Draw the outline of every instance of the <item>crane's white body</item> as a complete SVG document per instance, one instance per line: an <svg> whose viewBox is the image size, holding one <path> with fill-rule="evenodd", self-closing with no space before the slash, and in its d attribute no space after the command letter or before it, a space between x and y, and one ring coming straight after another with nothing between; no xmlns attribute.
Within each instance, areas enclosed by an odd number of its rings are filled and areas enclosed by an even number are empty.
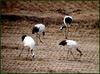
<svg viewBox="0 0 100 74"><path fill-rule="evenodd" d="M30 47L31 50L34 48L36 43L35 42L33 38L29 36L26 36L24 40L23 41L24 46L26 46Z"/></svg>
<svg viewBox="0 0 100 74"><path fill-rule="evenodd" d="M25 46L26 48L26 46L30 48L28 48L28 52L27 57L29 53L30 50L33 57L34 57L33 49L35 48L36 44L34 40L31 36L25 35L23 35L22 38L23 46L24 46L21 51L19 55L20 57L23 50Z"/></svg>
<svg viewBox="0 0 100 74"><path fill-rule="evenodd" d="M59 45L62 45L62 46L68 46L69 49L68 49L68 55L70 50L70 53L73 55L72 51L71 51L73 48L74 50L76 49L80 53L80 56L84 55L82 54L82 52L78 49L78 43L75 41L74 40L68 40L68 39L64 40L60 42ZM74 56L73 57L74 57Z"/></svg>
<svg viewBox="0 0 100 74"><path fill-rule="evenodd" d="M38 31L41 32L45 31L45 25L43 24L36 24L35 27L36 27L40 30Z"/></svg>
<svg viewBox="0 0 100 74"><path fill-rule="evenodd" d="M78 43L76 41L72 40L66 40L67 46L70 48L77 48L78 47Z"/></svg>

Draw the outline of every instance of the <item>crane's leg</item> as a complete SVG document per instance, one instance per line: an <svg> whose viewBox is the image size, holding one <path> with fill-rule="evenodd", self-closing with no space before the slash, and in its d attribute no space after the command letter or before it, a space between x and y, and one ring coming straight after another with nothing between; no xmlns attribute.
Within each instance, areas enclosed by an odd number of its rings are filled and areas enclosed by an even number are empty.
<svg viewBox="0 0 100 74"><path fill-rule="evenodd" d="M31 49L32 58L34 58L34 56L33 49Z"/></svg>
<svg viewBox="0 0 100 74"><path fill-rule="evenodd" d="M31 55L33 53L33 49L31 49Z"/></svg>
<svg viewBox="0 0 100 74"><path fill-rule="evenodd" d="M80 57L83 55L81 51L77 48L76 50L80 53Z"/></svg>
<svg viewBox="0 0 100 74"><path fill-rule="evenodd" d="M67 60L69 57L69 53L70 51L68 49L67 54Z"/></svg>
<svg viewBox="0 0 100 74"><path fill-rule="evenodd" d="M20 57L24 48L24 45L19 55L19 57Z"/></svg>
<svg viewBox="0 0 100 74"><path fill-rule="evenodd" d="M65 39L67 39L69 34L69 27L66 27L65 30ZM67 29L67 33L66 31Z"/></svg>
<svg viewBox="0 0 100 74"><path fill-rule="evenodd" d="M36 32L36 43L38 46L38 34Z"/></svg>
<svg viewBox="0 0 100 74"><path fill-rule="evenodd" d="M70 51L70 52L74 59L76 60L76 59L73 54L71 50Z"/></svg>
<svg viewBox="0 0 100 74"><path fill-rule="evenodd" d="M67 30L67 36L71 37L69 35L70 31L69 30L71 25L69 24L68 23Z"/></svg>
<svg viewBox="0 0 100 74"><path fill-rule="evenodd" d="M41 39L39 34L38 33L38 37L41 43L43 43L43 41Z"/></svg>
<svg viewBox="0 0 100 74"><path fill-rule="evenodd" d="M42 32L44 38L45 33L46 32Z"/></svg>
<svg viewBox="0 0 100 74"><path fill-rule="evenodd" d="M42 34L43 36L43 40L45 38L44 35L45 37L45 32L43 30Z"/></svg>
<svg viewBox="0 0 100 74"><path fill-rule="evenodd" d="M27 59L29 54L30 48L28 48L27 56L26 59Z"/></svg>
<svg viewBox="0 0 100 74"><path fill-rule="evenodd" d="M36 33L36 45L38 45L39 40L38 42L39 37L38 39L38 33Z"/></svg>
<svg viewBox="0 0 100 74"><path fill-rule="evenodd" d="M68 35L67 36L66 29L68 28L65 28L65 34L64 32L65 36L65 40L66 39Z"/></svg>
<svg viewBox="0 0 100 74"><path fill-rule="evenodd" d="M67 29L67 35L69 38L69 26Z"/></svg>
<svg viewBox="0 0 100 74"><path fill-rule="evenodd" d="M33 49L31 49L32 59L33 60L34 60L34 56L35 56L33 52Z"/></svg>

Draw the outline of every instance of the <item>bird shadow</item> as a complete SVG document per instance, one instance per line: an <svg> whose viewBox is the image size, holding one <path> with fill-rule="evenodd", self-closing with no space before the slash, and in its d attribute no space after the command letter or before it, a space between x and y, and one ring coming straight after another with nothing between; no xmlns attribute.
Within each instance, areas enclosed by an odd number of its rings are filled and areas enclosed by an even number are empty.
<svg viewBox="0 0 100 74"><path fill-rule="evenodd" d="M34 60L30 57L24 57L20 56L22 57L17 56L17 57L12 60L16 60L27 61L32 61ZM34 57L34 59L35 59L35 58Z"/></svg>
<svg viewBox="0 0 100 74"><path fill-rule="evenodd" d="M81 62L83 60L77 59L69 59L66 61L74 61Z"/></svg>
<svg viewBox="0 0 100 74"><path fill-rule="evenodd" d="M88 60L80 59L70 59L66 61L71 61L75 62L76 60L76 62L85 63L95 63L93 61L86 59Z"/></svg>
<svg viewBox="0 0 100 74"><path fill-rule="evenodd" d="M44 58L40 58L34 57L35 58L29 57L24 57L20 56L20 58L18 55L17 57L12 60L14 60L27 61L45 61Z"/></svg>

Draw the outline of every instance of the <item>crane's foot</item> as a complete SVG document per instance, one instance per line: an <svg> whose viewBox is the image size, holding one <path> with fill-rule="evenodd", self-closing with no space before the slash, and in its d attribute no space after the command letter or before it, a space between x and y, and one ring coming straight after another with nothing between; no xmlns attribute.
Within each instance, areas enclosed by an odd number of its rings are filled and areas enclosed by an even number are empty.
<svg viewBox="0 0 100 74"><path fill-rule="evenodd" d="M35 58L35 57L33 54L32 59L33 62Z"/></svg>
<svg viewBox="0 0 100 74"><path fill-rule="evenodd" d="M68 39L66 35L65 39Z"/></svg>
<svg viewBox="0 0 100 74"><path fill-rule="evenodd" d="M42 43L43 43L43 41L39 41Z"/></svg>
<svg viewBox="0 0 100 74"><path fill-rule="evenodd" d="M80 57L83 55L81 52Z"/></svg>
<svg viewBox="0 0 100 74"><path fill-rule="evenodd" d="M22 55L20 54L17 56L20 57Z"/></svg>

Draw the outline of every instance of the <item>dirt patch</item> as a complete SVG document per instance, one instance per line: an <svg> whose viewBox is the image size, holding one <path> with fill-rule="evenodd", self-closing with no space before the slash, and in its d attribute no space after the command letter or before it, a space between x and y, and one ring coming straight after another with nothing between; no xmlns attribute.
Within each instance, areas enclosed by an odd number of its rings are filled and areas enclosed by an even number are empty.
<svg viewBox="0 0 100 74"><path fill-rule="evenodd" d="M44 21L38 22L42 19L35 21L35 19L27 20L29 19L18 19L15 21L8 20L9 18L7 19L3 19L2 22L2 33L1 38L2 48L1 59L2 63L1 68L2 72L11 73L32 73L36 72L37 73L41 72L45 73L50 72L50 73L54 72L59 73L57 72L70 73L99 73L99 38L98 19L98 1L78 1L76 2L72 1L64 2L66 1L56 2L39 2L21 1L11 2L11 4L8 0L7 3L3 4L2 7L2 12L6 13L10 13L22 15L24 14L25 16L34 15L37 17L46 19ZM35 35L32 35L32 30L33 26L37 23L42 23L44 22L46 26L46 34L44 38L42 37L44 44L40 43L39 44L34 50L35 56L34 60L32 60L32 57L30 53L28 57L27 58L27 50L25 49L22 54L21 57L18 57L19 54L22 47L21 36L25 34L32 36L36 41ZM68 12L73 12L69 14L74 17L73 25L70 29L70 32L68 38L74 40L76 40L79 44L79 48L82 52L83 54L84 55L80 58L78 53L74 50L72 51L77 60L75 60L69 53L69 57L67 53L68 48L66 47L61 47L58 45L60 41L64 39L63 31L62 33L59 29L62 23L64 15L70 13ZM78 25L83 25L80 27L76 25Z"/></svg>

